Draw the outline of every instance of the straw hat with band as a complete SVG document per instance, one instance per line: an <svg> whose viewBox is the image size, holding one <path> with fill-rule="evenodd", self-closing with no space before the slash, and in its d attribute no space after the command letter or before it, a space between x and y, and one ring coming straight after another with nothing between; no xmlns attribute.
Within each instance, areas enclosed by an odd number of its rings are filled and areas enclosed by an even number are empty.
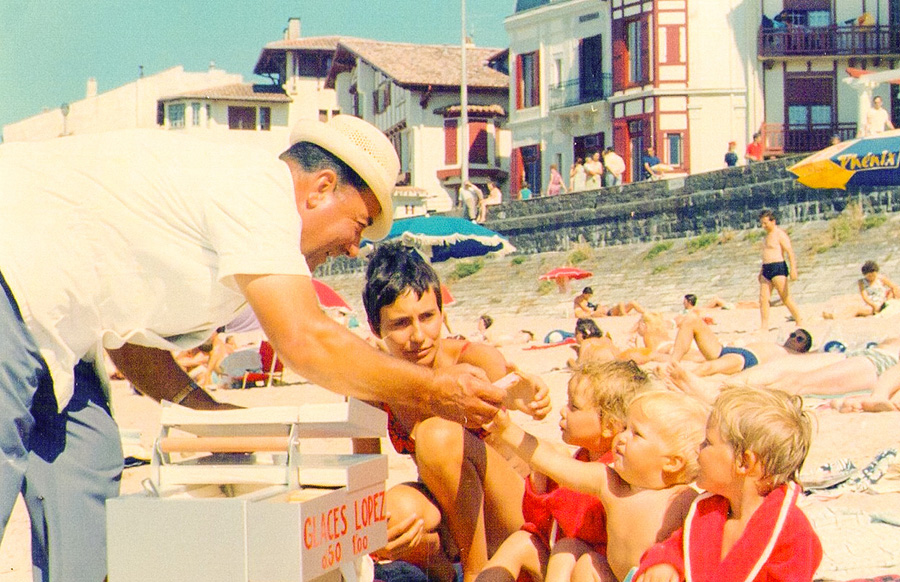
<svg viewBox="0 0 900 582"><path fill-rule="evenodd" d="M327 122L322 122L315 120L301 120L296 123L290 135L290 145L303 141L312 143L330 152L354 170L373 192L381 207L381 212L374 218L373 224L362 231L363 238L374 241L381 240L389 233L393 220L392 194L400 169L399 159L390 141L378 128L359 118L348 115L337 115Z"/></svg>

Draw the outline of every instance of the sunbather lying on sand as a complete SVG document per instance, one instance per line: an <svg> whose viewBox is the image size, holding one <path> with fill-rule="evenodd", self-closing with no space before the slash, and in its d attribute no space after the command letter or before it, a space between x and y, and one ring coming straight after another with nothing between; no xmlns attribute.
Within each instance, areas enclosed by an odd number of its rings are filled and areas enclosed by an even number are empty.
<svg viewBox="0 0 900 582"><path fill-rule="evenodd" d="M670 387L691 393L710 402L724 385L746 385L779 389L789 393L804 395L826 395L849 394L861 391L872 391L872 394L832 404L839 409L846 406L846 411L861 410L865 401L867 408L886 410L896 409L891 399L900 387L900 370L896 370L898 362L897 354L900 349L900 338L890 338L873 347L847 353L820 353L789 356L726 379L705 379L674 362L659 372Z"/></svg>
<svg viewBox="0 0 900 582"><path fill-rule="evenodd" d="M585 287L581 293L573 301L573 306L575 317L580 318L616 316L626 315L632 311L643 313L643 309L637 301L618 302L608 306L590 301L593 296L593 289L590 287Z"/></svg>
<svg viewBox="0 0 900 582"><path fill-rule="evenodd" d="M900 365L896 365L883 372L876 382L872 392L868 394L837 399L831 401L831 406L841 412L883 412L900 410Z"/></svg>
<svg viewBox="0 0 900 582"><path fill-rule="evenodd" d="M692 371L700 377L715 374L734 374L753 367L788 355L808 352L812 344L811 335L806 330L796 329L781 346L771 342L755 342L743 347L735 347L723 346L714 333L698 314L691 312L684 317L679 325L674 344L671 360L675 362L681 361L694 342L707 361L701 364Z"/></svg>
<svg viewBox="0 0 900 582"><path fill-rule="evenodd" d="M623 349L618 348L608 334L603 334L594 321L588 318L582 318L577 321L575 331L576 344L572 346L578 355L577 362L574 358L569 361L569 368L590 361L603 363L615 360L622 361L633 361L640 365L655 361L667 359L673 345L667 322L658 312L645 312L632 330L634 334L631 341L633 345Z"/></svg>

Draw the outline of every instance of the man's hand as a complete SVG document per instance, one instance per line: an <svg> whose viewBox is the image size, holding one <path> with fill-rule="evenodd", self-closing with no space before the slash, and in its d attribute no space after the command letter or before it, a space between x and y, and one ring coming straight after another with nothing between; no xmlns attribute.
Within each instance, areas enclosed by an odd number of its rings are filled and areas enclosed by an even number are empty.
<svg viewBox="0 0 900 582"><path fill-rule="evenodd" d="M496 414L505 397L505 391L492 385L483 370L467 364L460 364L434 370L433 388L431 396L430 408L434 414L470 427L477 427L488 423Z"/></svg>
<svg viewBox="0 0 900 582"><path fill-rule="evenodd" d="M679 575L677 570L670 564L657 564L649 568L639 577L634 582L680 582L681 578Z"/></svg>
<svg viewBox="0 0 900 582"><path fill-rule="evenodd" d="M792 270L789 275L791 281L794 281L798 280L799 275L797 271L796 270Z"/></svg>

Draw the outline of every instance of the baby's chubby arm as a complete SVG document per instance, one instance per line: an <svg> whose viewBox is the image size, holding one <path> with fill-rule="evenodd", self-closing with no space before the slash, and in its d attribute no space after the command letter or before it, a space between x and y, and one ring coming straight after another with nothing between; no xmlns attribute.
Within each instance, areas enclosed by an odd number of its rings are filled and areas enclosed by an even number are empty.
<svg viewBox="0 0 900 582"><path fill-rule="evenodd" d="M608 488L608 469L604 464L578 461L567 454L559 451L553 445L526 432L511 420L506 410L501 410L490 424L484 427L489 431L512 447L517 455L529 464L532 469L550 477L560 485L604 498Z"/></svg>

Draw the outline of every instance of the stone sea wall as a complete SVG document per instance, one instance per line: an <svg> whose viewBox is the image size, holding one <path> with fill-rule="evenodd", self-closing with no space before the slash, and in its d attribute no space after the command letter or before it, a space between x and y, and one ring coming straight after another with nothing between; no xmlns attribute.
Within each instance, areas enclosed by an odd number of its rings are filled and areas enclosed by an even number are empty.
<svg viewBox="0 0 900 582"><path fill-rule="evenodd" d="M865 213L900 212L900 188L867 188L852 191L812 189L800 184L786 168L796 162L800 157L788 157L755 164L654 182L642 182L597 190L521 201L511 201L491 208L485 226L509 238L519 253L526 254L570 250L573 245L585 243L597 247L692 237L711 232L752 229L758 226L758 213L765 208L774 208L782 224L831 219L840 214L850 201L862 201ZM321 276L358 271L364 265L360 261L340 258L320 267Z"/></svg>
<svg viewBox="0 0 900 582"><path fill-rule="evenodd" d="M798 158L782 158L748 166L742 166L680 178L632 184L549 198L510 202L493 209L486 226L508 237L522 254L567 250L574 244L586 243L596 247L694 236L728 229L741 230L757 227L759 210L773 208L783 224L835 218L851 200L862 200L866 212L895 212L900 210L900 188L875 188L853 191L812 189L802 185L785 169Z"/></svg>

